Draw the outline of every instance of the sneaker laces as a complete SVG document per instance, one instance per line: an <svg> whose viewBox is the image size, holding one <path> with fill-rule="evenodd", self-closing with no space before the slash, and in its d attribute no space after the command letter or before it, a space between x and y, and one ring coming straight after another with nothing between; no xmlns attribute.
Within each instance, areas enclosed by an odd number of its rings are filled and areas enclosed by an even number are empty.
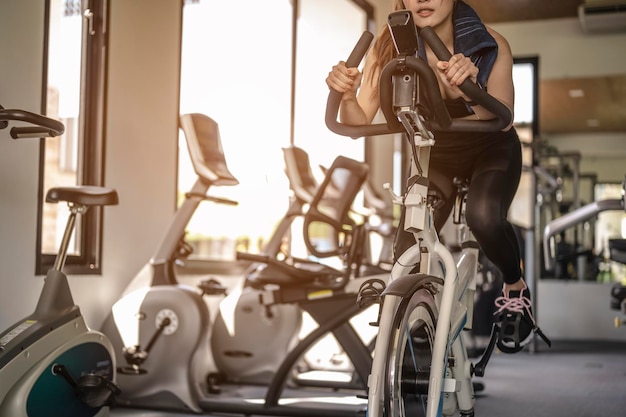
<svg viewBox="0 0 626 417"><path fill-rule="evenodd" d="M497 309L494 315L499 315L506 312L509 313L518 313L523 314L525 310L528 316L534 325L536 325L535 320L530 311L532 305L531 300L527 297L522 296L518 297L509 298L508 296L501 296L496 298L495 303Z"/></svg>
<svg viewBox="0 0 626 417"><path fill-rule="evenodd" d="M495 303L494 303L498 310L493 315L499 315L509 313L517 313L521 314L521 318L526 318L531 321L533 328L532 330L551 348L551 341L542 331L538 326L530 310L532 305L530 298L523 296L520 293L520 296L511 298L504 295L496 298ZM528 315L523 315L525 310Z"/></svg>

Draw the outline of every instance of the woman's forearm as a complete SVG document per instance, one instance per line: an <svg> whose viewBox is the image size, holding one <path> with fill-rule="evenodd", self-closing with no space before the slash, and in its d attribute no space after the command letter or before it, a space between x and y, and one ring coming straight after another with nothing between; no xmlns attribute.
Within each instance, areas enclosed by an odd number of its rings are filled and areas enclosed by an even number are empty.
<svg viewBox="0 0 626 417"><path fill-rule="evenodd" d="M369 122L364 111L359 104L356 97L351 95L348 97L344 97L341 102L340 109L340 121L345 124L352 125L364 125L369 123Z"/></svg>

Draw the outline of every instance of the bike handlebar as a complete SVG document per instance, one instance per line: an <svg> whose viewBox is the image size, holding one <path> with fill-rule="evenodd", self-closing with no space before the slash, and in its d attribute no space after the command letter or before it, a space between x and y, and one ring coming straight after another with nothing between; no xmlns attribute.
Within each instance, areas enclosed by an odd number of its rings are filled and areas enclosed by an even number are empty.
<svg viewBox="0 0 626 417"><path fill-rule="evenodd" d="M63 134L65 130L65 126L60 122L45 116L18 109L5 109L0 106L0 129L6 128L9 121L23 121L31 124L34 126L17 126L10 129L10 134L13 139L26 138L53 137L59 136Z"/></svg>
<svg viewBox="0 0 626 417"><path fill-rule="evenodd" d="M391 75L401 67L413 70L427 81L424 84L433 112L433 118L424 122L428 129L440 131L489 132L501 130L510 125L512 121L512 113L509 108L470 80L466 79L459 87L467 96L479 105L494 114L495 118L488 120L476 120L452 119L444 103L435 74L425 61L412 56L397 57L390 61L381 72L379 84L379 95L380 107L385 117L386 123L363 125L349 125L337 121L342 94L332 88L328 97L325 118L327 127L335 133L353 138L388 134L404 132L404 128L393 112L393 88ZM440 60L448 61L452 55L431 27L425 27L420 30L421 36ZM362 60L373 38L372 33L364 32L346 61L346 67L356 67Z"/></svg>

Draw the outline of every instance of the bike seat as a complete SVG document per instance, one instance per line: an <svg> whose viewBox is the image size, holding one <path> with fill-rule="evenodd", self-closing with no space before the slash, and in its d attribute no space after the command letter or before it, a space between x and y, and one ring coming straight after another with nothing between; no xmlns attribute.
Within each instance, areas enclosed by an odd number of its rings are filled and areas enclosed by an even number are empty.
<svg viewBox="0 0 626 417"><path fill-rule="evenodd" d="M80 186L54 187L48 190L45 201L49 203L57 203L63 201L78 204L85 206L97 206L114 205L118 204L118 195L116 190L111 188L97 186L84 185Z"/></svg>

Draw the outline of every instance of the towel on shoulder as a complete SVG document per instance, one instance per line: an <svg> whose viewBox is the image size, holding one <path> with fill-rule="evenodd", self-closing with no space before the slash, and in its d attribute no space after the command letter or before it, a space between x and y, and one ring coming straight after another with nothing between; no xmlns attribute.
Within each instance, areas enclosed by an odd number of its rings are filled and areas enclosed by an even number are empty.
<svg viewBox="0 0 626 417"><path fill-rule="evenodd" d="M497 57L498 49L497 43L493 37L488 31L473 8L462 0L457 0L453 12L454 48L454 53L462 53L470 58L479 70L477 82L482 88L486 87L487 80ZM418 54L422 59L426 60L424 45L422 39L418 37Z"/></svg>

